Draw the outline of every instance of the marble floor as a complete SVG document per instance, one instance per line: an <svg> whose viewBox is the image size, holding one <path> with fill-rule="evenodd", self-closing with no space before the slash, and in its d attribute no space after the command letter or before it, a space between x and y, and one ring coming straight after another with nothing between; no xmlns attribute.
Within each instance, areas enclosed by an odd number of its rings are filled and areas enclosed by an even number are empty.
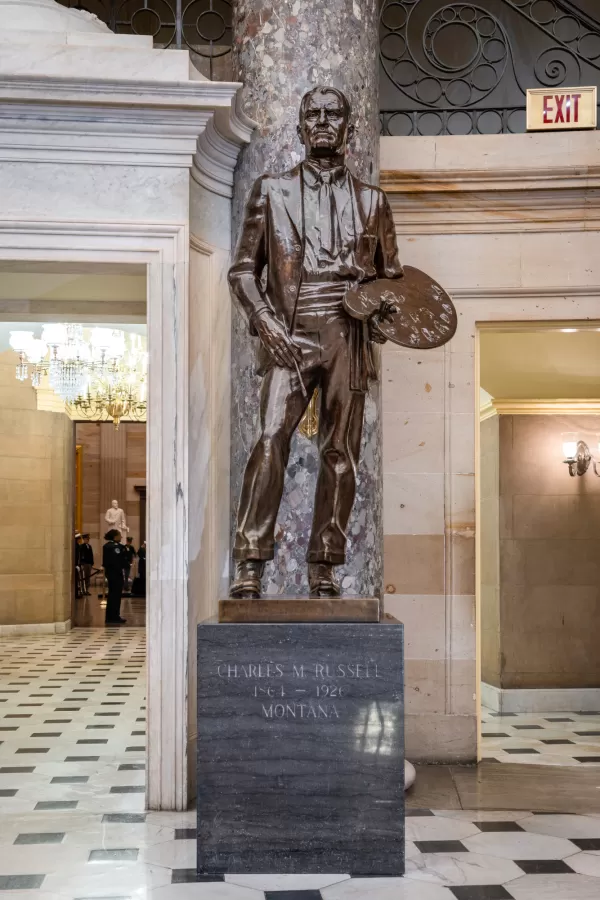
<svg viewBox="0 0 600 900"><path fill-rule="evenodd" d="M563 712L537 714L515 713L500 714L482 707L482 758L505 763L533 763L539 765L568 766L600 766L600 711L567 713Z"/></svg>
<svg viewBox="0 0 600 900"><path fill-rule="evenodd" d="M416 786L408 799L406 878L353 878L345 874L320 876L235 875L197 881L195 870L194 813L153 813L144 811L145 688L144 681L145 634L142 628L120 629L76 629L67 635L0 639L0 896L17 900L315 900L597 900L600 896L600 798L600 782L591 771L486 764L478 770L459 767L426 767L419 769ZM502 808L499 797L514 802L538 797L544 809L558 805L550 775L582 779L579 800L572 782L556 795L571 798L573 812L588 803L588 814L533 812L533 808ZM519 783L525 770L526 781L538 786L528 795ZM499 806L485 809L490 798ZM473 800L471 809L464 808L466 800Z"/></svg>

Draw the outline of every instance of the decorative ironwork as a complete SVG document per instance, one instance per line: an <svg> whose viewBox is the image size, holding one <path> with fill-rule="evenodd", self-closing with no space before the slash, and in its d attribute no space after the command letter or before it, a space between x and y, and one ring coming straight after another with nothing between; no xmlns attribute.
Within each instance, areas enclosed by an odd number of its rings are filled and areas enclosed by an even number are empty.
<svg viewBox="0 0 600 900"><path fill-rule="evenodd" d="M82 9L95 15L115 32L151 36L158 47L179 49L188 48L197 67L212 80L224 80L220 75L228 76L227 66L217 66L216 61L229 57L231 52L232 32L232 0L58 0L62 5L75 9Z"/></svg>
<svg viewBox="0 0 600 900"><path fill-rule="evenodd" d="M521 132L525 130L525 93L528 88L600 84L600 20L580 7L593 4L580 0L578 5L570 0L487 0L477 3L430 0L383 0L380 18L380 59L382 74L382 133L387 134L456 134Z"/></svg>

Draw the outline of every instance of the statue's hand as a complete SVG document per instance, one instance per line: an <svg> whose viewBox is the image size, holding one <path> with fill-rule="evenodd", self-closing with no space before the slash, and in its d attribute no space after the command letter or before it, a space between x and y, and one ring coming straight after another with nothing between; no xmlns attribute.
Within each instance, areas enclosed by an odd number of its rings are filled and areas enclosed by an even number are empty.
<svg viewBox="0 0 600 900"><path fill-rule="evenodd" d="M382 299L379 310L370 317L369 322L369 334L370 340L376 343L382 344L386 343L387 339L378 329L377 326L382 323L391 320L393 315L399 312L399 306L393 301L389 299Z"/></svg>
<svg viewBox="0 0 600 900"><path fill-rule="evenodd" d="M379 344L383 344L387 342L387 338L377 329L377 318L374 316L369 319L369 340L375 343Z"/></svg>
<svg viewBox="0 0 600 900"><path fill-rule="evenodd" d="M285 327L268 311L264 311L255 317L254 322L260 340L277 365L286 368L295 368L295 362L301 362L301 349L290 338Z"/></svg>

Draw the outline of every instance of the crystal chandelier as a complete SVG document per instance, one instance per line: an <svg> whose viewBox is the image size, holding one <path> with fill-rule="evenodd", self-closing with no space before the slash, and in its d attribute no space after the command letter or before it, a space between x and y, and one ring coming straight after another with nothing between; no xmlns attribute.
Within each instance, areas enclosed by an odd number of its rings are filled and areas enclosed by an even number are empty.
<svg viewBox="0 0 600 900"><path fill-rule="evenodd" d="M30 376L33 388L40 388L43 376L47 376L50 388L66 403L75 414L90 419L112 419L117 429L123 417L140 421L145 419L147 403L147 380L148 356L141 335L100 327L88 329L76 324L48 324L43 326L41 339L35 337L33 331L10 331L10 346L20 354L16 370L17 379L24 382Z"/></svg>

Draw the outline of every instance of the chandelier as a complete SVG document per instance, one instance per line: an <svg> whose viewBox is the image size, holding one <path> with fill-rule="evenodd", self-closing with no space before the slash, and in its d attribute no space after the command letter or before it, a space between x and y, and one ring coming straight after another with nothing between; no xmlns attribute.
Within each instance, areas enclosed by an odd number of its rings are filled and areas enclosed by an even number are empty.
<svg viewBox="0 0 600 900"><path fill-rule="evenodd" d="M43 378L47 377L49 386L68 406L74 415L89 419L111 419L118 429L121 418L127 418L141 421L145 419L147 404L147 380L148 356L141 336L114 329L98 327L88 329L76 324L48 324L43 326L41 338L36 338L33 331L10 331L10 346L20 354L15 376L22 382L30 378L33 388L40 388Z"/></svg>

